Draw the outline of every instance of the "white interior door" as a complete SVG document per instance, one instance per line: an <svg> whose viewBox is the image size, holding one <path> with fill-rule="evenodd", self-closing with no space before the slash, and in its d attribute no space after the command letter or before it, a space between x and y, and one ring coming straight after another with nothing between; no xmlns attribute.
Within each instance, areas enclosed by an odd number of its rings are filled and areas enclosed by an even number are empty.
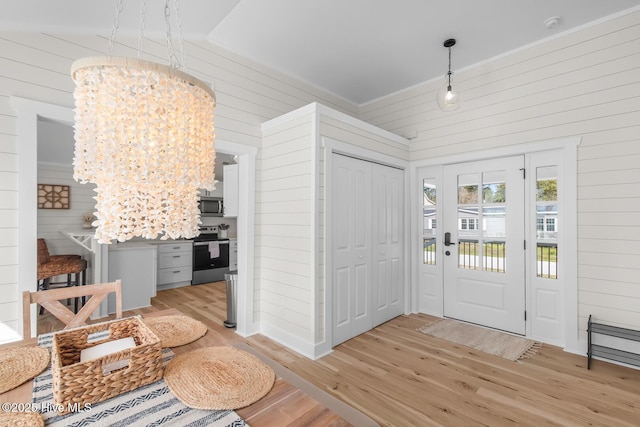
<svg viewBox="0 0 640 427"><path fill-rule="evenodd" d="M513 157L445 166L443 183L444 189L443 233L444 269L444 316L524 335L526 331L525 322L524 181L523 173L524 156Z"/></svg>
<svg viewBox="0 0 640 427"><path fill-rule="evenodd" d="M373 163L373 209L372 207L374 244L373 253L374 267L375 271L373 279L373 326L379 325L403 313L403 226L403 195L404 191L403 176L403 171L393 168Z"/></svg>
<svg viewBox="0 0 640 427"><path fill-rule="evenodd" d="M371 299L372 219L371 163L340 155L333 155L333 164L332 213L332 234L333 250L332 254L333 312L333 344L336 345L372 328Z"/></svg>
<svg viewBox="0 0 640 427"><path fill-rule="evenodd" d="M397 316L404 312L404 174L401 170L341 155L334 154L332 177L332 262L333 346L341 343Z"/></svg>

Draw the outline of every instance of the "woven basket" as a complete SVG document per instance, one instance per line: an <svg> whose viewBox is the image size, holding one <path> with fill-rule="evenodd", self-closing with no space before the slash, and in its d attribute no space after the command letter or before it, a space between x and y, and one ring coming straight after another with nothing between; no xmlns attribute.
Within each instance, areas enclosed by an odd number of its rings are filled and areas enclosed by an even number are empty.
<svg viewBox="0 0 640 427"><path fill-rule="evenodd" d="M52 366L53 400L65 413L75 408L82 408L89 404L97 403L161 379L163 374L161 341L157 337L142 321L139 317L131 317L74 329L66 330L54 334L52 345ZM106 342L133 336L136 347L127 349L92 360L80 363L80 354L81 350ZM120 360L129 360L128 366L111 372L104 372L103 366ZM109 336L87 342L94 334Z"/></svg>

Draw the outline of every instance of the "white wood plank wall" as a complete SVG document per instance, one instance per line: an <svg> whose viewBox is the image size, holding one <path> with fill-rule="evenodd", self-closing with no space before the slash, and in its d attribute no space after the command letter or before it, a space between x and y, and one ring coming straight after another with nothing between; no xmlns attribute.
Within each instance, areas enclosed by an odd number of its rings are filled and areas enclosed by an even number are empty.
<svg viewBox="0 0 640 427"><path fill-rule="evenodd" d="M16 115L10 104L10 96L16 96L68 107L73 107L72 93L74 85L70 77L70 68L73 61L86 56L106 55L109 34L88 36L56 34L0 32L0 140L0 296L0 321L15 330L18 316L17 293L18 211L18 193L19 181L18 160L19 144ZM259 147L261 143L261 123L314 101L321 102L345 113L355 115L359 111L356 106L342 99L268 69L205 41L185 41L186 71L211 84L217 94L216 123L217 139ZM165 41L145 40L143 58L168 64ZM113 54L117 56L137 56L137 38L117 38Z"/></svg>
<svg viewBox="0 0 640 427"><path fill-rule="evenodd" d="M260 319L268 329L277 329L276 334L289 334L306 343L313 343L313 311L312 307L314 283L312 275L312 237L313 233L312 190L312 115L307 115L266 131L263 137L263 145L260 155L260 179L257 186L256 203L256 239L257 279L260 283Z"/></svg>
<svg viewBox="0 0 640 427"><path fill-rule="evenodd" d="M430 82L362 106L360 118L390 131L415 137L411 149L412 160L565 137L582 136L582 142L578 149L578 249L579 323L583 336L589 313L604 322L640 330L640 193L638 187L640 178L640 10L632 12L526 48L456 73L454 82L463 90L463 104L459 110L447 113L438 111L434 94L442 82Z"/></svg>

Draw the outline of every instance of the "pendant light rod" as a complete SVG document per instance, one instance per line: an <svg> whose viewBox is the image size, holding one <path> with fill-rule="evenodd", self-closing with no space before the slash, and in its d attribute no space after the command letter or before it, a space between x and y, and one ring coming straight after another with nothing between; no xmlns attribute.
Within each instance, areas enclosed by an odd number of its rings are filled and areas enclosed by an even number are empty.
<svg viewBox="0 0 640 427"><path fill-rule="evenodd" d="M444 47L448 48L448 74L447 72L448 80L448 91L451 91L451 73L452 75L451 68L451 47L455 45L456 44L456 40L452 38L451 39L447 39L443 44Z"/></svg>
<svg viewBox="0 0 640 427"><path fill-rule="evenodd" d="M452 71L451 60L452 54L451 49L456 43L456 39L451 38L444 41L443 46L448 49L448 70L446 74L445 85L438 92L436 96L439 108L444 111L451 111L459 108L460 102L460 95L458 90L453 91L451 81Z"/></svg>

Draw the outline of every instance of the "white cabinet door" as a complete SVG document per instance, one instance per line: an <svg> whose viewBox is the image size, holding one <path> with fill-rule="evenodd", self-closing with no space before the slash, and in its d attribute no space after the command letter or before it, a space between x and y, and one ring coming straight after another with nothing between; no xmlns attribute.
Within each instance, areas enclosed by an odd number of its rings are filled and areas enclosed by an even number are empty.
<svg viewBox="0 0 640 427"><path fill-rule="evenodd" d="M229 270L232 271L236 271L237 269L238 255L237 239L231 239L229 243Z"/></svg>
<svg viewBox="0 0 640 427"><path fill-rule="evenodd" d="M239 185L238 164L232 165L223 165L223 174L224 184L223 189L224 211L224 217L238 217L238 205L239 197L238 198Z"/></svg>
<svg viewBox="0 0 640 427"><path fill-rule="evenodd" d="M152 245L144 245L144 247L135 247L127 248L125 243L117 249L109 251L108 272L109 281L114 281L121 278L122 284L122 297L123 311L150 306L151 304L150 299L156 294L156 273L157 265L156 248ZM115 297L110 294L108 303L109 313L115 312Z"/></svg>

